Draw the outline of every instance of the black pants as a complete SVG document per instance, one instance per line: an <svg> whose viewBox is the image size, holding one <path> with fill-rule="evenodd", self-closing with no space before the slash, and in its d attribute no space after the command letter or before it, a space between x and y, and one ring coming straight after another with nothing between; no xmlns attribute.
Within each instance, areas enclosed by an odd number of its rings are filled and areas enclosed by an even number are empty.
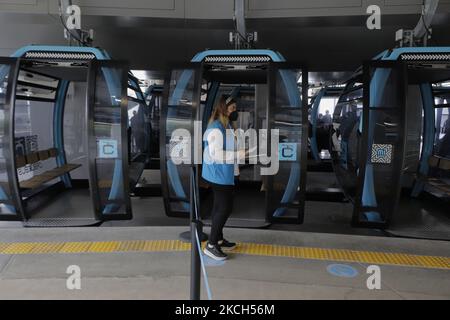
<svg viewBox="0 0 450 320"><path fill-rule="evenodd" d="M233 206L233 198L234 186L227 186L212 184L214 199L212 214L212 222L211 233L209 239L209 244L216 245L219 241L223 240L223 229L228 219L231 214Z"/></svg>

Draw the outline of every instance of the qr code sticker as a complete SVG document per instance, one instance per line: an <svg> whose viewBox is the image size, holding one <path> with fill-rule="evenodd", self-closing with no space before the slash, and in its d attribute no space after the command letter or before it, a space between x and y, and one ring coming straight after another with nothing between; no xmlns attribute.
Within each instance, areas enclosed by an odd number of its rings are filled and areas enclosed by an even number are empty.
<svg viewBox="0 0 450 320"><path fill-rule="evenodd" d="M392 162L393 150L393 145L389 144L373 144L372 147L372 152L371 161L372 163L389 164Z"/></svg>

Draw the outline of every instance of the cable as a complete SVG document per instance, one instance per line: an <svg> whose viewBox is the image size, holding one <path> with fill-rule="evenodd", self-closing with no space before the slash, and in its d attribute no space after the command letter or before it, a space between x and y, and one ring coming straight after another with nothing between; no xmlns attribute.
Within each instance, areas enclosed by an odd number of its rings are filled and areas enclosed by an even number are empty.
<svg viewBox="0 0 450 320"><path fill-rule="evenodd" d="M245 36L241 34L237 27L237 22L235 17L233 20L234 24L234 26L236 33L241 39L242 40L247 44L247 46L251 48L252 46L252 45Z"/></svg>
<svg viewBox="0 0 450 320"><path fill-rule="evenodd" d="M86 42L85 42L77 36L73 34L64 21L63 16L62 8L62 4L61 0L58 1L59 5L59 13L60 21L64 28L70 35L73 38L80 44L83 46L87 46Z"/></svg>
<svg viewBox="0 0 450 320"><path fill-rule="evenodd" d="M61 23L65 29L70 35L73 38L80 44L83 46L86 46L86 43L82 41L79 37L73 34L69 28L68 30L68 28L65 24L63 20L63 18L64 17L60 16Z"/></svg>
<svg viewBox="0 0 450 320"><path fill-rule="evenodd" d="M207 291L208 299L212 301L212 294L211 289L209 284L208 275L207 273L203 255L201 247L201 245L197 228L195 228L195 232L197 248L199 253L200 260L202 271L204 277L205 285ZM197 202L197 197L195 185L195 183L193 180L193 185L191 186L193 189L194 205L194 209L195 217L196 221L199 221ZM194 174L194 178L195 180L195 176Z"/></svg>
<svg viewBox="0 0 450 320"><path fill-rule="evenodd" d="M426 31L428 40L436 46L438 46L437 42L432 38L432 33L430 29L428 28L426 24L424 15L422 15L422 20L424 24Z"/></svg>
<svg viewBox="0 0 450 320"><path fill-rule="evenodd" d="M212 294L211 289L209 283L208 277L205 264L204 261L200 243L199 236L197 230L195 232L196 237L196 241L199 252L200 260L201 262L202 272L204 276L205 286L207 291L208 299L211 300L212 300Z"/></svg>
<svg viewBox="0 0 450 320"><path fill-rule="evenodd" d="M429 29L425 20L425 0L422 0L422 10L421 19L424 25L426 32L427 40L428 40L436 46L438 46L437 42L432 38L432 33L430 29Z"/></svg>

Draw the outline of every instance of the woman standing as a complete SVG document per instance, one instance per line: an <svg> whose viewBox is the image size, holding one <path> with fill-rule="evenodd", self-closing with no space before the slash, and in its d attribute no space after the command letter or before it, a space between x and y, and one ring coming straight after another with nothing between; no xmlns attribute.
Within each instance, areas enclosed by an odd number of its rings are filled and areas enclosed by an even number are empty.
<svg viewBox="0 0 450 320"><path fill-rule="evenodd" d="M236 142L235 141L234 130L231 123L238 119L238 115L236 103L233 98L222 95L215 106L206 131L205 148L202 170L202 177L211 185L214 196L214 201L212 213L212 224L209 240L204 250L205 254L213 259L221 261L227 259L227 255L222 251L230 251L237 247L235 243L227 241L223 235L223 229L232 211L233 204L233 200L235 169L239 160L245 159L245 150L235 151Z"/></svg>

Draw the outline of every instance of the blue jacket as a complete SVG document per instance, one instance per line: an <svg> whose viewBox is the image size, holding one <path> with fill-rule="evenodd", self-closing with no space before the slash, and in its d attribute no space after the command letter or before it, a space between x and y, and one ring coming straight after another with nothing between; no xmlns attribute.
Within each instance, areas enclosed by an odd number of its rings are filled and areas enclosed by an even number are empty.
<svg viewBox="0 0 450 320"><path fill-rule="evenodd" d="M202 167L202 178L211 183L222 185L234 185L234 164L228 164L223 161L220 163L210 158L207 139L204 139L204 147L205 149ZM207 137L209 132L214 129L218 129L222 132L223 140L223 150L228 151L234 151L235 145L234 140L234 136L227 139L226 136L226 131L220 120L216 120L209 124L206 132L205 137Z"/></svg>

